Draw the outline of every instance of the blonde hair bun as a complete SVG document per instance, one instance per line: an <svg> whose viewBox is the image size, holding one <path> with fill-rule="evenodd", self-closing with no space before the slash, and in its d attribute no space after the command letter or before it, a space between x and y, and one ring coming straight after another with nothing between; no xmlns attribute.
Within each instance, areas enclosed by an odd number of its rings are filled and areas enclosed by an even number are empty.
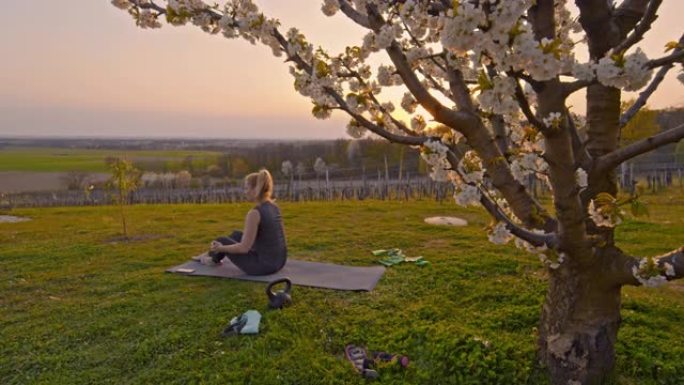
<svg viewBox="0 0 684 385"><path fill-rule="evenodd" d="M258 171L258 172L247 175L245 179L248 184L250 188L257 192L257 196L260 201L270 200L272 195L273 189L273 179L271 173L267 169L263 168Z"/></svg>

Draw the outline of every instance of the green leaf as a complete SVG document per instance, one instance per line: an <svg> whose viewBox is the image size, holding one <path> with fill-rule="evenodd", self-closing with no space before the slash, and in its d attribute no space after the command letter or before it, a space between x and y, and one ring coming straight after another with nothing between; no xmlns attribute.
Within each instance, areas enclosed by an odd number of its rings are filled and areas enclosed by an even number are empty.
<svg viewBox="0 0 684 385"><path fill-rule="evenodd" d="M671 50L677 49L682 47L683 46L676 41L671 41L665 44L665 51L663 52L667 52Z"/></svg>
<svg viewBox="0 0 684 385"><path fill-rule="evenodd" d="M478 84L477 89L482 91L484 90L493 89L493 84L490 80L486 73L482 70L481 69L478 73L477 84Z"/></svg>
<svg viewBox="0 0 684 385"><path fill-rule="evenodd" d="M631 202L631 212L633 216L637 217L642 215L646 216L650 216L649 215L648 207L644 203L636 199Z"/></svg>
<svg viewBox="0 0 684 385"><path fill-rule="evenodd" d="M602 206L609 205L615 202L616 199L610 194L608 193L603 192L598 194L597 195L594 200L598 206Z"/></svg>

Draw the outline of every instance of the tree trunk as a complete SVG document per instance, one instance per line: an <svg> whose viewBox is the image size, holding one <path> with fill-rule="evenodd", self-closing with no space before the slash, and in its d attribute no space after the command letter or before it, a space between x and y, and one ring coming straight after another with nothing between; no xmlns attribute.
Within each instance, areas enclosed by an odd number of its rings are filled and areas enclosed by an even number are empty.
<svg viewBox="0 0 684 385"><path fill-rule="evenodd" d="M615 361L615 352L614 347L620 322L620 286L607 284L604 276L596 269L582 271L577 267L565 266L550 274L548 293L542 311L539 338L541 362L546 365L553 384L574 385L602 384L612 373Z"/></svg>

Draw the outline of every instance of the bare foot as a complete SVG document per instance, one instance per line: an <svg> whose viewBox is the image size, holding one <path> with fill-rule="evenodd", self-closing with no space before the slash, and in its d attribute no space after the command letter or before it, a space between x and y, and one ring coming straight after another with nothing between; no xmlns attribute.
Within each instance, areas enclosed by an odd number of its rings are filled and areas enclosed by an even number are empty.
<svg viewBox="0 0 684 385"><path fill-rule="evenodd" d="M213 258L207 254L200 256L199 262L205 265L212 266L218 265L219 263L214 262Z"/></svg>

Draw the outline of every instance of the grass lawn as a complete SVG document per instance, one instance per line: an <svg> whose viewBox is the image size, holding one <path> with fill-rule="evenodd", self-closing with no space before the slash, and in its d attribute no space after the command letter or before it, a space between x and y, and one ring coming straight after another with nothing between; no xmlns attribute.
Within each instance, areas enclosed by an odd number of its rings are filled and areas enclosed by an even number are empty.
<svg viewBox="0 0 684 385"><path fill-rule="evenodd" d="M119 233L117 213L114 207L30 209L15 210L12 214L32 217L34 221L0 225L0 384L366 384L342 357L345 343L363 344L370 349L408 354L412 361L407 370L381 369L381 384L546 384L542 371L535 367L535 333L546 284L545 274L537 258L513 247L489 244L482 229L489 221L480 209L462 209L451 203L366 201L325 203L282 203L291 257L353 265L374 265L373 249L400 247L410 256L422 255L433 264L423 268L408 264L389 268L373 292L361 293L294 287L294 305L282 311L266 310L265 284L165 274L163 270L204 249L212 237L240 227L249 205L212 205L136 206L129 209L132 234L148 238L129 243L111 243ZM681 384L684 377L684 335L680 330L684 319L684 286L674 283L658 289L628 288L623 291L623 321L618 344L618 384ZM684 229L684 201L675 194L647 198L654 202L650 218L629 221L617 230L622 245L629 253L662 253L682 244ZM263 313L260 335L222 338L218 335L230 318L251 308ZM435 227L422 222L427 215L456 214L472 223L464 228Z"/></svg>
<svg viewBox="0 0 684 385"><path fill-rule="evenodd" d="M125 157L132 161L145 164L166 165L172 169L178 168L182 160L189 156L193 156L193 164L201 166L209 160L217 157L220 153L208 151L156 150L119 150L50 148L14 148L10 149L0 149L0 171L54 172L80 171L85 172L104 172L108 171L104 158L111 157Z"/></svg>

